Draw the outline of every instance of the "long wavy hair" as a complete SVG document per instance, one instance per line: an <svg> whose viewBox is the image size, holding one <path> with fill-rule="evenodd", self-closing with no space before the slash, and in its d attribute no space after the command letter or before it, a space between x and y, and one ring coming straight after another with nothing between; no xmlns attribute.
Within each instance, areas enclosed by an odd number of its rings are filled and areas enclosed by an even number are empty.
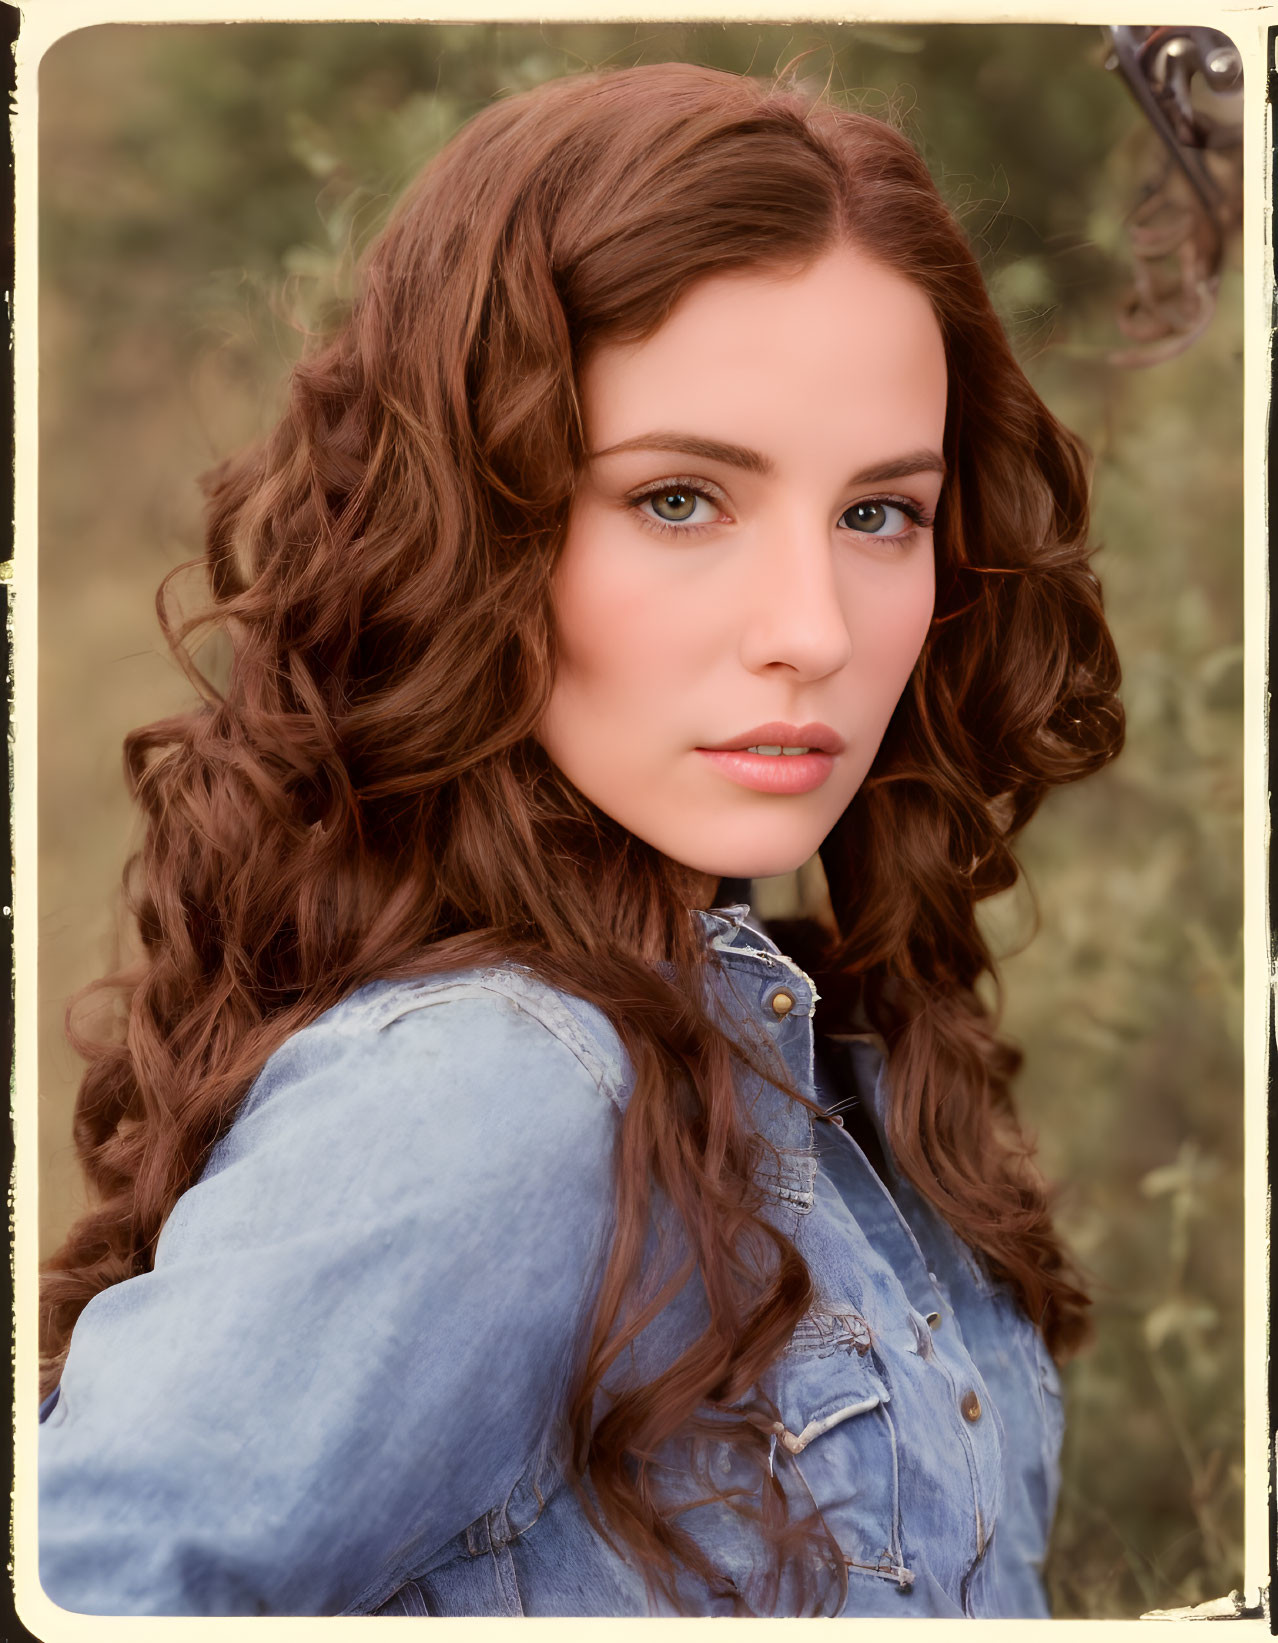
<svg viewBox="0 0 1278 1643"><path fill-rule="evenodd" d="M892 1146L903 1172L1016 1296L1059 1357L1083 1337L1087 1299L1060 1244L1008 1090L1016 1061L977 986L992 967L975 904L1016 881L1012 842L1049 788L1097 769L1121 746L1118 669L1089 558L1086 454L1027 384L992 309L975 258L911 144L890 125L798 90L682 63L562 78L488 107L426 165L365 257L350 313L295 366L284 418L267 438L206 476L209 610L166 631L200 690L200 705L128 736L125 770L146 831L124 881L142 955L87 990L114 1003L115 1030L71 1029L87 1065L75 1110L74 1141L95 1199L46 1268L42 1313L45 1388L56 1383L75 1319L94 1294L150 1267L158 1234L275 1046L367 980L513 958L606 1011L629 1054L635 1081L616 1156L617 1229L569 1408L574 1477L600 1529L667 1593L681 1569L719 1578L656 1485L653 1455L707 1419L745 1455L766 1446L740 1402L782 1351L813 1296L795 1245L766 1219L757 1182L761 1149L733 1100L733 1048L703 1010L705 945L688 911L688 874L598 812L549 761L535 737L556 669L551 581L585 452L577 375L591 348L651 336L695 282L731 268L799 268L841 242L860 248L928 293L948 354L947 483L935 531L938 594L930 635L866 782L821 848L837 929L814 957L824 1031L868 1018L889 1050ZM648 1383L597 1396L620 1353L689 1272L704 1288L709 1326ZM687 1260L660 1295L639 1300L645 1234L659 1197L678 1222ZM192 634L212 621L230 639L229 673L219 690L190 661ZM783 1562L791 1526L764 1469L755 1515Z"/></svg>

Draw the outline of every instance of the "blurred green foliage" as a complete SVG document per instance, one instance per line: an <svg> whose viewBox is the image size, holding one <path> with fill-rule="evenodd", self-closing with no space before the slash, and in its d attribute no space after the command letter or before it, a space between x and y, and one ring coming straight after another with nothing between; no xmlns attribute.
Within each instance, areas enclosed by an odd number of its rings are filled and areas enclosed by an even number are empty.
<svg viewBox="0 0 1278 1643"><path fill-rule="evenodd" d="M1069 1369L1066 1477L1048 1577L1058 1616L1120 1616L1207 1599L1241 1583L1241 319L1237 272L1227 270L1212 327L1184 356L1145 372L1106 365L1127 272L1123 229L1151 144L1093 28L1006 26L267 25L93 28L56 45L41 67L42 398L41 619L41 919L43 1238L52 1247L78 1202L67 1136L76 1069L60 1037L64 999L107 964L112 900L130 822L114 758L123 731L184 701L187 689L158 647L150 598L163 570L198 551L197 471L268 424L288 360L348 285L352 257L421 163L489 99L579 68L686 57L765 76L806 50L804 72L899 122L919 144L980 252L1000 311L1047 403L1094 448L1097 560L1125 667L1130 746L1113 770L1051 798L1023 844L1030 882L987 908L987 928L1005 960L1006 1026L1027 1051L1020 1098L1049 1175L1063 1183L1059 1219L1096 1282L1097 1344Z"/></svg>

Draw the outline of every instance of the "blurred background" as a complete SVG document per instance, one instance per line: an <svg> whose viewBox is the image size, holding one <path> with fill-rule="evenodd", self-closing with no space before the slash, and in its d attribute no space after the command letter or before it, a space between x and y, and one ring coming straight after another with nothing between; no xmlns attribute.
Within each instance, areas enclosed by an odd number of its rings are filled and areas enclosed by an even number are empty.
<svg viewBox="0 0 1278 1643"><path fill-rule="evenodd" d="M1226 255L1214 317L1192 344L1151 365L1114 362L1138 344L1120 329L1140 255L1151 256L1148 203L1161 152L1092 26L243 25L94 27L57 43L40 67L41 294L40 785L41 1237L48 1254L82 1203L69 1133L78 1068L61 1035L67 997L111 964L118 878L133 828L119 765L123 733L188 703L190 691L161 644L152 600L163 573L200 551L197 474L269 426L301 338L349 288L351 258L425 159L490 98L583 67L685 58L767 76L810 47L803 72L897 122L915 139L972 237L1024 366L1049 405L1094 451L1097 563L1124 666L1129 747L1114 768L1049 800L1020 850L1030 883L989 905L986 922L1003 961L1006 1029L1026 1051L1019 1098L1048 1175L1060 1183L1059 1221L1095 1284L1097 1343L1068 1368L1065 1476L1048 1577L1057 1616L1116 1617L1218 1597L1242 1582L1241 586L1242 325L1237 247ZM791 886L762 889L778 912Z"/></svg>

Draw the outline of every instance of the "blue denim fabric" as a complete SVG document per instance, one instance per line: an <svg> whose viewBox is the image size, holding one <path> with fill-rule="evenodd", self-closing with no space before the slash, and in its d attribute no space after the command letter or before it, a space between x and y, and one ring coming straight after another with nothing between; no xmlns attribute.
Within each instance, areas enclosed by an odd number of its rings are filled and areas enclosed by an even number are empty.
<svg viewBox="0 0 1278 1643"><path fill-rule="evenodd" d="M108 1614L303 1614L628 1615L650 1613L642 1579L594 1533L564 1473L562 1416L613 1228L612 1152L631 1074L616 1034L600 1012L512 966L365 987L283 1045L269 1060L234 1124L164 1227L152 1271L97 1295L78 1320L58 1395L41 1410L40 1579L52 1600L74 1611ZM760 1389L775 1414L775 1474L798 1502L818 1505L848 1564L848 1616L1043 1616L1040 1569L1057 1490L1062 1419L1058 1378L1036 1329L890 1165L881 1052L870 1039L831 1040L818 1078L811 981L733 908L701 915L716 958L713 1005L739 1041L777 1049L797 1087L830 1104L857 1091L887 1157L884 1183L853 1138L743 1071L740 1093L777 1155L766 1173L770 1217L798 1242L819 1298ZM735 1514L697 1505L681 1520L748 1592L758 1556ZM643 1374L690 1338L702 1298L691 1284L643 1335L617 1374ZM706 1615L726 1606L689 1576L680 1605ZM737 1461L723 1444L716 1479L730 1487ZM771 1006L780 987L795 1000L782 1017Z"/></svg>

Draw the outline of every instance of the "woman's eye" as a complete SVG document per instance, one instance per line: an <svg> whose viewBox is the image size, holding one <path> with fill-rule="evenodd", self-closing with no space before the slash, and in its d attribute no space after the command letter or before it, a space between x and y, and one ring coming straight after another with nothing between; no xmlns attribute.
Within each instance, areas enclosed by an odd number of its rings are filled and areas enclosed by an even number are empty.
<svg viewBox="0 0 1278 1643"><path fill-rule="evenodd" d="M676 525L712 523L718 511L709 497L687 486L671 485L636 499L637 505L661 524ZM698 514L699 507L705 510Z"/></svg>
<svg viewBox="0 0 1278 1643"><path fill-rule="evenodd" d="M877 499L856 503L842 514L842 520L852 530L866 534L890 537L902 535L919 522L901 506Z"/></svg>

